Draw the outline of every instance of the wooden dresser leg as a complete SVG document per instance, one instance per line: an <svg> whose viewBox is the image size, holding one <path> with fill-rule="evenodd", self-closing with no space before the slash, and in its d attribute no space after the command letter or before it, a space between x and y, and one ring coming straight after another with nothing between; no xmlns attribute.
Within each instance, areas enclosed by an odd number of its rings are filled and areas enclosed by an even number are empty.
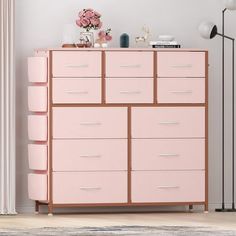
<svg viewBox="0 0 236 236"><path fill-rule="evenodd" d="M37 201L35 201L35 214L39 214L39 202Z"/></svg>
<svg viewBox="0 0 236 236"><path fill-rule="evenodd" d="M52 204L49 203L48 206L48 216L53 216L53 208Z"/></svg>
<svg viewBox="0 0 236 236"><path fill-rule="evenodd" d="M205 204L204 207L204 213L208 213L208 204Z"/></svg>

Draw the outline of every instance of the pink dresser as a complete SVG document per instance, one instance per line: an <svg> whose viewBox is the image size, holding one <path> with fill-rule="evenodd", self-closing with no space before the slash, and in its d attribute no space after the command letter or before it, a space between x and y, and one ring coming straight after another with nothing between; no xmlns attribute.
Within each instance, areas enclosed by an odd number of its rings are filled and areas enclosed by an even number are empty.
<svg viewBox="0 0 236 236"><path fill-rule="evenodd" d="M40 205L47 205L50 215L55 208L105 206L130 206L187 205L191 210L194 205L203 205L206 212L208 209L208 91L208 52L203 50L177 49L179 50L154 49L57 49L36 50L34 56L28 58L28 105L29 109L28 124L28 135L29 139L28 154L30 173L28 177L28 197L34 201L37 213Z"/></svg>

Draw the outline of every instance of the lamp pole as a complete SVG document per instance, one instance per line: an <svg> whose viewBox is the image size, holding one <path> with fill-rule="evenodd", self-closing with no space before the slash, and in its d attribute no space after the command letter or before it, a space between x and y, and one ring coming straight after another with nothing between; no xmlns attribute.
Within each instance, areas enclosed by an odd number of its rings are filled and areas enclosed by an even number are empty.
<svg viewBox="0 0 236 236"><path fill-rule="evenodd" d="M234 53L235 47L235 39L231 37L224 35L224 14L227 9L225 8L222 12L222 33L223 34L219 33L216 34L222 37L222 208L215 209L215 211L219 211L223 212L226 211L234 212L236 211L235 206L235 185L234 181L235 177L235 171L234 164L235 166L234 153L234 128L235 130L234 123L234 116L235 118L234 111L234 83L235 71L234 67L235 59ZM224 51L225 53L224 46L225 38L231 40L232 42L232 208L228 209L225 208L225 194L224 196L225 190L225 181L224 177L225 173L225 166L224 145L224 76L225 72L224 67L225 62L224 59Z"/></svg>
<svg viewBox="0 0 236 236"><path fill-rule="evenodd" d="M224 69L224 64L225 66L224 59L224 45L225 37L222 37L222 210L226 209L225 208L225 201L224 196L225 190L225 186L224 184L225 180L224 176L225 176L224 170L225 172L225 165L224 167L225 162L225 158L224 154L225 152L224 147L225 142L224 141L224 74L225 76ZM222 11L222 33L224 36L224 19L226 8Z"/></svg>
<svg viewBox="0 0 236 236"><path fill-rule="evenodd" d="M235 211L235 186L234 188L235 171L234 164L235 166L234 155L234 122L234 76L235 74L234 63L235 65L234 61L235 57L234 56L235 40L233 38L232 43L232 211Z"/></svg>

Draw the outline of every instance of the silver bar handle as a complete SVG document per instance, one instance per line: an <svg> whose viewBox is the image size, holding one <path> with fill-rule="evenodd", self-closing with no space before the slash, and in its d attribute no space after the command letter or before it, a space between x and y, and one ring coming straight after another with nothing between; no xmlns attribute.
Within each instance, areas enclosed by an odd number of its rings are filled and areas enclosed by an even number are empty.
<svg viewBox="0 0 236 236"><path fill-rule="evenodd" d="M96 191L101 190L101 187L80 187L80 190L89 191Z"/></svg>
<svg viewBox="0 0 236 236"><path fill-rule="evenodd" d="M120 91L120 94L141 94L141 91Z"/></svg>
<svg viewBox="0 0 236 236"><path fill-rule="evenodd" d="M191 94L192 92L192 90L173 90L169 92L172 92L170 93L179 94Z"/></svg>
<svg viewBox="0 0 236 236"><path fill-rule="evenodd" d="M67 90L66 93L71 94L88 94L88 91L84 91L72 90Z"/></svg>
<svg viewBox="0 0 236 236"><path fill-rule="evenodd" d="M81 158L101 158L101 155L80 155Z"/></svg>
<svg viewBox="0 0 236 236"><path fill-rule="evenodd" d="M178 157L179 155L180 154L176 154L172 153L174 154L168 153L164 154L159 154L160 157Z"/></svg>
<svg viewBox="0 0 236 236"><path fill-rule="evenodd" d="M78 65L74 64L69 64L65 65L65 67L70 68L87 68L90 66L87 64L82 64Z"/></svg>
<svg viewBox="0 0 236 236"><path fill-rule="evenodd" d="M175 189L180 188L180 186L157 186L158 189Z"/></svg>
<svg viewBox="0 0 236 236"><path fill-rule="evenodd" d="M176 121L161 121L163 122L159 122L159 124L164 125L177 125L180 123Z"/></svg>
<svg viewBox="0 0 236 236"><path fill-rule="evenodd" d="M80 125L89 126L98 126L102 124L101 122L80 122Z"/></svg>
<svg viewBox="0 0 236 236"><path fill-rule="evenodd" d="M139 68L142 66L139 64L132 64L134 65L131 64L129 65L120 65L120 68Z"/></svg>

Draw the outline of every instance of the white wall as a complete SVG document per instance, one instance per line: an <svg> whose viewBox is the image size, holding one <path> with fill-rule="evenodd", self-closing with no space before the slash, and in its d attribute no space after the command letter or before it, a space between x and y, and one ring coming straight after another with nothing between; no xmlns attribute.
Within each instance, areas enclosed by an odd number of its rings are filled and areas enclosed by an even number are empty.
<svg viewBox="0 0 236 236"><path fill-rule="evenodd" d="M27 57L33 55L33 48L52 47L58 47L61 45L63 25L67 23L73 23L77 17L77 13L81 9L89 7L93 8L102 13L102 18L105 27L111 27L114 39L110 46L119 47L119 37L122 32L130 33L132 46L134 46L134 37L140 34L140 29L144 24L150 27L152 35L154 39L160 34L173 34L176 38L184 47L205 48L209 49L210 68L209 91L209 194L210 206L213 207L220 203L221 197L220 190L221 142L221 115L220 111L221 103L220 95L221 91L221 39L217 38L210 41L201 39L197 31L198 24L203 20L209 19L221 27L221 12L223 5L221 0L96 0L16 0L16 68L17 90L17 202L18 210L32 210L33 202L29 201L27 197L27 173L29 172L27 161L27 67L26 63ZM227 83L226 87L227 91L226 108L226 135L229 136L231 131L230 124L230 100L231 96L230 73L230 66L227 66ZM227 12L226 19L226 33L232 36L236 37L236 12ZM226 138L226 148L227 158L230 162L230 139ZM227 48L227 64L232 63L228 59L230 55L230 42ZM231 167L229 162L226 166L227 172L230 174ZM227 179L227 190L230 190L230 178ZM229 204L231 195L228 194L226 200Z"/></svg>

